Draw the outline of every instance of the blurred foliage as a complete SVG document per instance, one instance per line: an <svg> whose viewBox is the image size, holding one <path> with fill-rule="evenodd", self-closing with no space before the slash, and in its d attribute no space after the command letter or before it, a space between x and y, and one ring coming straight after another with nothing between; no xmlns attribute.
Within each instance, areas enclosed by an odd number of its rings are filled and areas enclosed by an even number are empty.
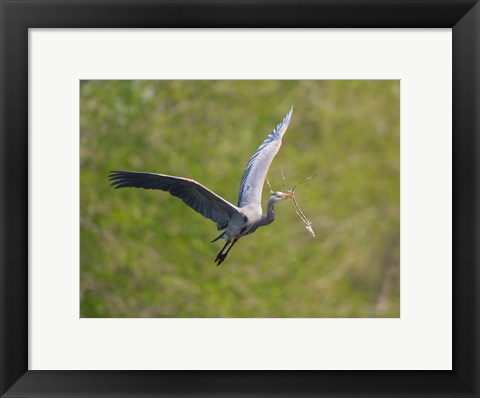
<svg viewBox="0 0 480 398"><path fill-rule="evenodd" d="M400 190L399 81L81 81L81 317L399 317L399 196ZM215 224L165 192L135 189L114 190L106 180L110 170L148 171L194 178L236 205L241 175L248 159L294 104L295 109L281 149L273 162L268 175L274 189L281 189L281 169L289 187L315 172L316 178L297 188L297 200L316 232L316 239L310 235L287 201L276 205L276 222L240 240L222 265L217 267L213 261L224 242L209 243L218 233ZM268 196L268 189L264 189L264 207Z"/></svg>

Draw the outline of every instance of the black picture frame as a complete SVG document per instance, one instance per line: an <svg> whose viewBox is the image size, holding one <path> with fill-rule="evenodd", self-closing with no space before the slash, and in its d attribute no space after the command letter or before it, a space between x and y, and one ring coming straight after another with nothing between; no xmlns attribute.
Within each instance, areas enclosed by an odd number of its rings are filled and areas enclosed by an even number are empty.
<svg viewBox="0 0 480 398"><path fill-rule="evenodd" d="M70 0L59 1L37 0L0 0L1 49L0 90L0 194L0 281L1 285L0 392L5 397L76 396L220 396L253 397L352 396L479 397L479 263L478 259L479 215L479 188L480 66L480 4L471 0L413 0L405 1L326 0L265 0L259 1L179 0L108 1ZM453 370L447 371L56 371L28 371L28 251L29 237L28 204L28 28L156 28L160 27L266 28L452 28L453 42L453 272Z"/></svg>

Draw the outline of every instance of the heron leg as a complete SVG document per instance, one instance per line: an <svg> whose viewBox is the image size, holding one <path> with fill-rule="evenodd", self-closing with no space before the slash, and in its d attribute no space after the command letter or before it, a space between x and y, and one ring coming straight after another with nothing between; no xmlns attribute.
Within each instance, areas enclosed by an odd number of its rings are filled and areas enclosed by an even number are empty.
<svg viewBox="0 0 480 398"><path fill-rule="evenodd" d="M238 240L240 238L238 238L233 239L233 240L225 253L222 253L225 248L228 245L225 245L221 252L218 254L216 259L215 262L217 262L217 266L218 266L224 261L228 254L231 249ZM230 243L230 242L227 242L227 244Z"/></svg>
<svg viewBox="0 0 480 398"><path fill-rule="evenodd" d="M219 261L223 254L223 252L226 248L231 242L231 240L227 240L225 244L218 254L217 255L216 260L215 258L215 262Z"/></svg>

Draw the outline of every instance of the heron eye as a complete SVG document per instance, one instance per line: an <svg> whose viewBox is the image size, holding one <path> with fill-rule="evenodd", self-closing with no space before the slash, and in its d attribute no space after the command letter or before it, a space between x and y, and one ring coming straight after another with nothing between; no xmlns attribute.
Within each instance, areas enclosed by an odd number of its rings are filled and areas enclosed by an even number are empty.
<svg viewBox="0 0 480 398"><path fill-rule="evenodd" d="M243 221L246 222L248 221L248 217L247 216L243 216Z"/></svg>

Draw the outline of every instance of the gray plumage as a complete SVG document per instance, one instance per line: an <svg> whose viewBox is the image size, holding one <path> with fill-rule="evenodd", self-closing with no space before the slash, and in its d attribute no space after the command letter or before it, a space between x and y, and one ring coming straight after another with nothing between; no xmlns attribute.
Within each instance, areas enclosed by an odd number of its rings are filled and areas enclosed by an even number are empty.
<svg viewBox="0 0 480 398"><path fill-rule="evenodd" d="M161 174L141 172L114 171L110 172L109 179L115 188L133 187L147 189L157 189L169 192L170 194L183 200L183 202L199 213L217 223L218 230L224 230L213 242L221 238L226 240L225 245L216 257L215 262L219 265L224 261L228 253L239 238L255 231L258 227L270 224L275 218L274 203L292 198L291 193L273 192L268 202L266 215L262 215L261 198L266 175L272 161L280 148L283 136L289 124L293 109L293 105L283 120L264 141L250 159L244 172L239 191L238 206L234 205L221 197L203 185L192 179Z"/></svg>

